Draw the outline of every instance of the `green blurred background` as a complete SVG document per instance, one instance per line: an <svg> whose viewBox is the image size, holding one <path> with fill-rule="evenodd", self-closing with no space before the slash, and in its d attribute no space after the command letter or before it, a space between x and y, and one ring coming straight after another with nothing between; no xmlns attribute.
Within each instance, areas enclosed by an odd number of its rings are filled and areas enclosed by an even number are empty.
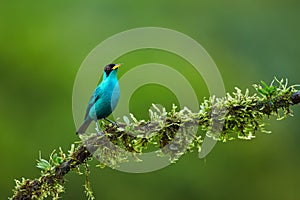
<svg viewBox="0 0 300 200"><path fill-rule="evenodd" d="M155 26L173 29L189 35L203 45L217 64L222 75L227 91L232 91L235 86L244 89L261 80L270 82L274 76L281 78L288 78L291 84L299 83L300 43L300 2L293 0L250 0L206 1L193 0L113 1L109 0L93 1L11 1L3 0L0 7L0 111L0 126L1 130L0 139L1 157L0 200L12 195L11 190L14 186L14 179L39 177L39 171L35 166L39 150L45 158L56 148L61 147L66 151L72 142L79 139L76 135L72 115L72 88L77 71L87 54L100 42L112 35L131 28L149 26ZM300 161L299 132L300 108L296 106L294 110L294 117L282 121L270 120L268 128L273 131L271 135L260 133L254 141L236 141L218 144L205 160L198 159L197 153L191 153L182 157L179 162L161 170L145 174L129 174L109 169L92 169L91 181L97 199L129 199L133 200L144 199L170 200L179 199L299 199ZM163 63L185 72L198 94L199 101L209 94L201 77L195 77L192 69L186 71L182 68L190 66L183 60L165 52L150 50L132 52L122 57L127 67L149 62ZM169 107L177 99L167 89L156 85L148 85L136 91L131 100L130 110L141 118L146 117L149 104L154 101ZM71 172L67 177L67 189L62 199L85 199L83 187L84 177ZM122 68L120 75L126 73L126 69Z"/></svg>

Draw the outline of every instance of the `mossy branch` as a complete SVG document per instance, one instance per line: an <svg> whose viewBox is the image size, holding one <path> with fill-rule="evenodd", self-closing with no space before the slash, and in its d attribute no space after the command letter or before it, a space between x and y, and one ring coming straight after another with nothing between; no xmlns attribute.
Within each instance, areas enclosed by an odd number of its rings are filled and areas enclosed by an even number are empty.
<svg viewBox="0 0 300 200"><path fill-rule="evenodd" d="M138 120L132 115L124 118L125 123L118 122L118 127L102 123L103 134L95 133L81 136L82 141L75 148L75 144L72 145L71 150L66 154L60 149L58 153L53 152L50 157L49 161L39 158L37 167L42 169L41 177L33 180L25 179L24 178L20 181L16 181L16 185L12 199L16 200L31 199L43 199L49 195L58 200L60 192L64 192L64 176L71 170L75 170L79 171L79 166L85 164L86 176L89 174L87 162L93 156L97 158L100 162L100 166L104 166L117 167L121 163L128 160L128 156L132 155L136 158L148 148L155 146L159 155L169 156L171 162L175 162L182 154L195 150L201 151L201 145L205 136L207 136L219 141L228 141L236 138L241 139L250 139L254 138L257 131L261 131L265 132L263 120L264 116L276 115L279 120L291 115L290 107L300 103L300 91L296 90L294 86L287 86L287 81L278 81L276 78L269 86L263 82L259 85L253 85L259 94L249 95L248 89L244 94L237 87L234 93L222 98L211 97L202 103L198 112L193 112L186 108L178 111L175 105L168 113L164 108L160 109L154 105L150 112L150 121ZM90 200L94 198L87 179L85 187L87 196Z"/></svg>

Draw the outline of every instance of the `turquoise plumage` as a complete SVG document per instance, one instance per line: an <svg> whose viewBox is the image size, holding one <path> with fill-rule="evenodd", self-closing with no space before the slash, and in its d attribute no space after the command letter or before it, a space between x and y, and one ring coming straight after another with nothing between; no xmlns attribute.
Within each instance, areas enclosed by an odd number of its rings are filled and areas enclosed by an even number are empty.
<svg viewBox="0 0 300 200"><path fill-rule="evenodd" d="M83 124L81 125L77 131L77 134L81 134L84 133L92 121L95 121L97 126L97 120L101 119L105 119L112 122L106 118L110 115L117 105L119 98L120 94L120 90L117 75L118 69L122 64L108 64L104 69L103 79L101 83L97 87L90 98L86 111Z"/></svg>

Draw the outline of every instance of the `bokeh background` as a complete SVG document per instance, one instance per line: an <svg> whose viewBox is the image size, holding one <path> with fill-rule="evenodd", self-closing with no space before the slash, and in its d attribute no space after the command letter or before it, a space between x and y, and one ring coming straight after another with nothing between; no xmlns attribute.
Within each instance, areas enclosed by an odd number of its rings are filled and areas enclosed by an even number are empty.
<svg viewBox="0 0 300 200"><path fill-rule="evenodd" d="M300 45L300 2L293 0L230 0L226 1L170 0L136 1L123 0L115 1L108 0L94 1L9 1L3 0L0 7L0 126L1 130L0 139L1 156L0 173L0 200L12 195L11 190L14 186L14 179L39 177L39 171L35 166L39 151L47 158L52 151L61 146L65 151L77 138L72 116L72 89L77 71L88 53L100 42L112 35L131 28L150 26L155 26L173 29L189 35L204 46L216 63L222 75L227 91L232 92L235 86L245 89L249 88L254 92L251 85L262 80L270 82L274 76L281 78L288 78L291 84L299 83ZM300 193L299 189L300 139L299 133L300 107L294 106L294 116L281 121L265 119L272 134L259 133L254 141L236 141L218 144L205 160L198 159L197 153L191 153L182 157L177 163L161 170L145 174L128 174L107 168L102 170L92 167L91 183L97 199L135 199L165 199L299 199ZM128 68L120 70L120 77L132 66L150 62L155 62L167 64L184 73L189 79L197 92L199 100L209 95L201 76L195 76L188 63L176 56L163 51L145 50L129 53L121 58ZM147 110L152 102L160 103L168 107L177 100L168 89L157 85L148 85L136 91L131 100L130 110L140 118L147 118ZM85 199L83 185L84 177L71 172L67 177L67 189L61 199Z"/></svg>

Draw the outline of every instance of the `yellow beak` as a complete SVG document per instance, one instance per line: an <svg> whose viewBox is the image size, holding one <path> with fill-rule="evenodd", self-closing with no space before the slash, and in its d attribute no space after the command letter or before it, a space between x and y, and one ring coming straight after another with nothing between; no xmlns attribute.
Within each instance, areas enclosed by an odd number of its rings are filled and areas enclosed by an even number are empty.
<svg viewBox="0 0 300 200"><path fill-rule="evenodd" d="M112 69L114 70L119 68L119 67L123 65L121 64L116 64Z"/></svg>

